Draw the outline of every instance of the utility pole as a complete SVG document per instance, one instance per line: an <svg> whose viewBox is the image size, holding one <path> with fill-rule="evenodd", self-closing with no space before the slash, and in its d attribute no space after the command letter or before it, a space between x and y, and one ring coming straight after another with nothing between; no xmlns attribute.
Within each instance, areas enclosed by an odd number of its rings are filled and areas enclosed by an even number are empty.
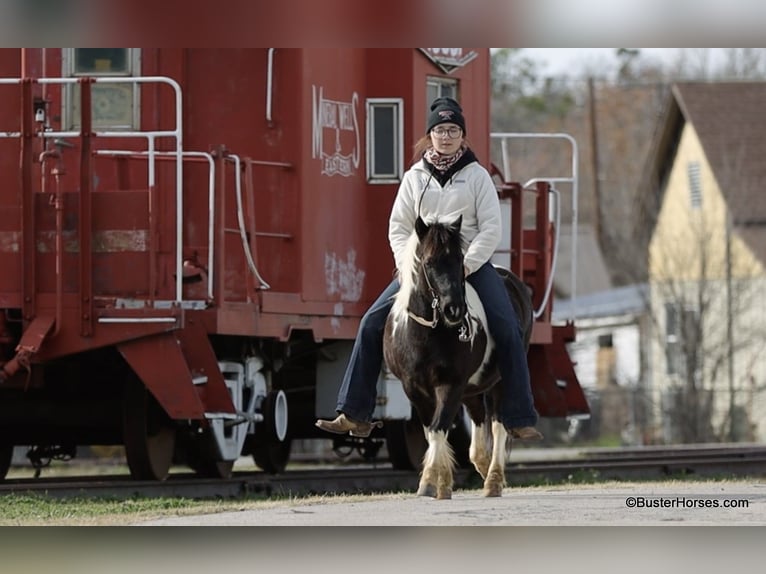
<svg viewBox="0 0 766 574"><path fill-rule="evenodd" d="M590 134L591 146L591 157L593 178L594 210L593 227L599 246L603 248L602 226L601 221L602 217L599 163L598 141L597 130L596 103L594 81L592 75L588 80Z"/></svg>
<svg viewBox="0 0 766 574"><path fill-rule="evenodd" d="M729 409L729 439L732 443L735 439L734 415L735 411L734 351L733 309L732 272L731 235L732 229L731 212L727 206L725 227L726 239L725 251L726 297L727 314L726 318L728 365Z"/></svg>

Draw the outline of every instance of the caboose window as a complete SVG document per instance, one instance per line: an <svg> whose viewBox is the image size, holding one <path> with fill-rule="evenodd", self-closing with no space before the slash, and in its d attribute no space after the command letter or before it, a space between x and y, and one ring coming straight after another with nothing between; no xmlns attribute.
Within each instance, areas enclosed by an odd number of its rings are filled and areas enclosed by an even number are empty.
<svg viewBox="0 0 766 574"><path fill-rule="evenodd" d="M131 48L74 48L63 50L63 66L67 75L76 77L83 76L106 77L126 77L139 75L139 49ZM139 125L139 90L135 84L118 84L100 83L92 86L92 121L94 129L137 129ZM77 129L80 125L80 91L78 85L69 85L64 94L64 114L66 129Z"/></svg>
<svg viewBox="0 0 766 574"><path fill-rule="evenodd" d="M129 49L125 48L102 48L92 49L74 48L74 75L129 75L130 71L128 53Z"/></svg>
<svg viewBox="0 0 766 574"><path fill-rule="evenodd" d="M438 97L450 97L458 101L459 101L458 92L458 82L453 79L438 77L427 77L426 96L426 117L428 117L431 102Z"/></svg>
<svg viewBox="0 0 766 574"><path fill-rule="evenodd" d="M376 99L367 99L367 178L369 183L396 183L401 180L403 160L403 122L402 111L403 101L399 99Z"/></svg>

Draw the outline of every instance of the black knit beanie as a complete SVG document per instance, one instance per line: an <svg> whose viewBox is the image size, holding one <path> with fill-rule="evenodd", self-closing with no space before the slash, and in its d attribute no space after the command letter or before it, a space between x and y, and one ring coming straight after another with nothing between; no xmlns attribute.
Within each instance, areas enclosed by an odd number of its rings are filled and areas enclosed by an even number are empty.
<svg viewBox="0 0 766 574"><path fill-rule="evenodd" d="M464 134L466 133L465 120L462 114L462 109L455 99L448 97L441 97L435 99L431 104L430 109L431 111L428 117L426 129L426 135L436 126L443 123L453 123L457 125L462 129Z"/></svg>

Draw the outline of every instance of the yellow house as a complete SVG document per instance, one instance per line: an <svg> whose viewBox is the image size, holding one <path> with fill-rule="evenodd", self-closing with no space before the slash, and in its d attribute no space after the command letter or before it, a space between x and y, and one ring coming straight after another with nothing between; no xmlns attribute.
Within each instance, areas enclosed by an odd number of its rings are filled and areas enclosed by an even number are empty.
<svg viewBox="0 0 766 574"><path fill-rule="evenodd" d="M638 228L650 229L648 263L653 327L650 368L651 401L655 419L655 440L663 442L762 441L766 436L766 196L766 83L679 83L672 86L640 195Z"/></svg>

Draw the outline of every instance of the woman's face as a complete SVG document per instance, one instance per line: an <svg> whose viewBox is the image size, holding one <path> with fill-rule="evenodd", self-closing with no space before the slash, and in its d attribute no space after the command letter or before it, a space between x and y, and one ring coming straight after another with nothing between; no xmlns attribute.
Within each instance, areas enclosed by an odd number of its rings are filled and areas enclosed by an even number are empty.
<svg viewBox="0 0 766 574"><path fill-rule="evenodd" d="M457 124L451 123L442 123L433 128L430 133L432 144L435 150L441 154L446 155L452 155L458 151L463 141L463 131Z"/></svg>

